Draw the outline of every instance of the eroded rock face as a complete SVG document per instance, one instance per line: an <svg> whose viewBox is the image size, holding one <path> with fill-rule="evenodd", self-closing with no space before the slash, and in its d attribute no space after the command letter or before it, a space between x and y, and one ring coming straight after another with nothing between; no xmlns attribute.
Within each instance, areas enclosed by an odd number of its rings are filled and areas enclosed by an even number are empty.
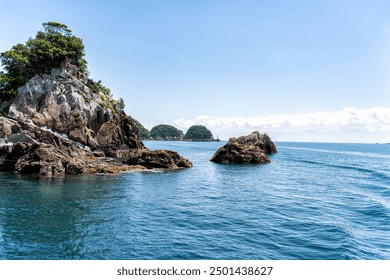
<svg viewBox="0 0 390 280"><path fill-rule="evenodd" d="M115 173L128 170L143 170L151 168L167 169L172 170L191 166L190 162L174 152L168 151L151 151L145 148L139 137L136 123L131 117L126 115L115 100L101 92L93 93L89 86L93 82L73 66L68 66L52 70L51 75L42 75L34 77L24 86L18 89L18 95L11 105L7 117L0 117L0 171L11 171L17 173L25 173L52 176L67 174L94 173ZM138 164L124 164L122 162L133 161L139 156ZM105 160L106 156L112 158L110 161Z"/></svg>
<svg viewBox="0 0 390 280"><path fill-rule="evenodd" d="M68 174L82 174L84 162L80 159L71 157L52 145L42 143L40 144L36 144L28 145L23 152L26 152L16 161L13 172L21 174L36 174L46 176L54 176ZM23 143L17 143L12 147L16 149L21 145L26 145Z"/></svg>
<svg viewBox="0 0 390 280"><path fill-rule="evenodd" d="M105 161L104 158L96 158L92 156L88 157L72 157L52 145L43 143L35 144L29 144L21 142L13 145L4 145L0 146L0 171L7 171L19 174L34 174L42 176L61 176L67 174L75 175L80 174L87 174L106 173L113 174L121 171L142 170L146 170L146 168L142 166L135 166L125 165L118 161Z"/></svg>
<svg viewBox="0 0 390 280"><path fill-rule="evenodd" d="M10 106L8 116L13 119L24 122L30 122L39 127L44 127L61 134L65 134L71 139L89 147L94 151L99 150L111 156L115 156L115 151L119 149L140 149L145 148L138 135L138 129L134 120L123 112L118 104L109 96L101 92L95 94L89 87L93 82L74 66L69 66L51 70L51 75L38 75L33 78L24 86L18 89L18 96Z"/></svg>
<svg viewBox="0 0 390 280"><path fill-rule="evenodd" d="M171 169L188 168L192 167L192 163L187 159L180 156L177 152L164 150L157 150L153 151L147 150L143 150L138 152L131 155L127 162L130 165L139 165L144 167L148 169L155 169L153 168L162 169Z"/></svg>
<svg viewBox="0 0 390 280"><path fill-rule="evenodd" d="M243 164L247 163L258 164L263 164L271 162L267 155L272 154L277 152L275 145L267 134L262 134L256 131L248 135L229 139L228 143L221 147L217 151L210 160L214 162L221 163L232 163Z"/></svg>

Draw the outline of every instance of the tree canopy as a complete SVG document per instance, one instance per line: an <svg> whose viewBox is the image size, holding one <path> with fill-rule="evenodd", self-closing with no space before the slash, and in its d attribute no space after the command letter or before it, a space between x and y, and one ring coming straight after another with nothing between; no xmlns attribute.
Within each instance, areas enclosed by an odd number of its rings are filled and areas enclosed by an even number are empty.
<svg viewBox="0 0 390 280"><path fill-rule="evenodd" d="M12 47L11 49L0 54L0 60L5 70L0 72L0 98L4 98L15 95L16 89L25 84L31 78L38 74L42 74L49 73L54 68L60 67L63 62L68 62L78 67L81 71L86 72L86 68L87 64L85 59L84 46L81 39L73 35L71 31L65 24L54 22L43 23L43 31L39 31L34 38L30 38L25 44L18 44Z"/></svg>
<svg viewBox="0 0 390 280"><path fill-rule="evenodd" d="M208 130L205 126L199 125L194 125L189 128L185 135L185 138L188 140L201 141L206 141L213 140L213 136L210 130Z"/></svg>

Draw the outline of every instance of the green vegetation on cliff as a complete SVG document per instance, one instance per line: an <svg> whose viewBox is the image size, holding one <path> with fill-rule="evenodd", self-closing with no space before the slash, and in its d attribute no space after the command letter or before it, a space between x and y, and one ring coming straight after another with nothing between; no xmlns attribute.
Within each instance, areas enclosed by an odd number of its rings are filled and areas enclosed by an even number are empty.
<svg viewBox="0 0 390 280"><path fill-rule="evenodd" d="M205 126L199 125L194 125L189 128L185 135L186 140L199 141L210 141L214 140L211 131L206 128Z"/></svg>
<svg viewBox="0 0 390 280"><path fill-rule="evenodd" d="M0 61L4 70L0 72L0 115L4 115L8 112L9 106L17 93L17 89L25 84L32 78L37 75L50 74L52 69L64 66L74 65L84 74L88 77L87 65L82 39L72 35L72 31L64 24L56 22L43 23L43 31L39 31L34 38L30 38L25 44L18 44L12 47L11 49L0 54ZM96 82L92 79L88 78L87 87L94 93L99 95L101 99L99 105L108 108L115 114L117 113L117 103L122 111L126 105L121 97L118 102L113 99L110 89L104 86L100 80ZM84 101L91 102L91 98L86 97Z"/></svg>
<svg viewBox="0 0 390 280"><path fill-rule="evenodd" d="M34 38L30 38L25 44L18 44L12 47L11 49L0 54L0 60L5 71L0 72L0 99L8 99L15 95L18 88L23 85L31 78L38 74L42 74L49 73L54 68L60 67L62 63L66 62L77 66L82 72L86 72L86 67L87 63L84 57L84 46L81 39L73 35L71 31L66 25L55 22L43 23L43 31L39 31Z"/></svg>
<svg viewBox="0 0 390 280"><path fill-rule="evenodd" d="M182 140L184 136L183 132L180 130L170 125L167 125L161 124L152 128L150 132L151 133L151 137L155 140Z"/></svg>
<svg viewBox="0 0 390 280"><path fill-rule="evenodd" d="M88 86L92 91L93 92L97 94L100 92L103 92L105 95L110 96L111 94L111 93L110 89L102 85L102 81L100 79L98 82L92 81Z"/></svg>

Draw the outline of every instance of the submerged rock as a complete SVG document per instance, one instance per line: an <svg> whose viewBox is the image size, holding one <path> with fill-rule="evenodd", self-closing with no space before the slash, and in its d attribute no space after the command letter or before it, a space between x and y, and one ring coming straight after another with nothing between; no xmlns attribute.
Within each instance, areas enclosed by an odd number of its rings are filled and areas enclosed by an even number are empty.
<svg viewBox="0 0 390 280"><path fill-rule="evenodd" d="M124 113L119 104L110 96L101 92L93 92L90 86L93 82L74 66L68 65L57 69L53 69L51 75L38 75L33 78L24 86L18 89L18 95L11 104L7 116L0 118L0 171L10 171L16 173L26 173L50 176L66 174L95 173L114 173L127 170L154 168L173 170L192 166L190 162L173 151L150 151L143 144L138 134L138 130L135 120ZM123 164L138 157L139 164ZM113 161L104 161L108 157L113 157Z"/></svg>
<svg viewBox="0 0 390 280"><path fill-rule="evenodd" d="M277 152L275 145L267 134L262 134L256 131L246 136L242 136L237 138L230 138L227 144L218 149L216 153L212 156L211 161L219 163L234 163L243 164L247 163L258 164L263 164L271 162L267 155L272 154Z"/></svg>

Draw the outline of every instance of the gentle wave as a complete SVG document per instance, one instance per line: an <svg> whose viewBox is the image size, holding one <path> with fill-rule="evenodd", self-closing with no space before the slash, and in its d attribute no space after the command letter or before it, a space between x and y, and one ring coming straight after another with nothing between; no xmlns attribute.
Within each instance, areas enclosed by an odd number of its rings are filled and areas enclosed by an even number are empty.
<svg viewBox="0 0 390 280"><path fill-rule="evenodd" d="M7 259L333 259L390 259L390 174L387 150L378 145L363 145L299 143L278 146L279 153L272 155L272 163L265 165L232 165L214 164L208 159L222 143L178 142L148 142L153 149L175 149L193 161L193 168L176 172L131 172L113 176L71 176L56 180L0 173L0 258Z"/></svg>
<svg viewBox="0 0 390 280"><path fill-rule="evenodd" d="M366 152L345 151L340 151L324 149L307 148L297 147L285 146L281 146L282 148L287 149L296 150L307 151L324 153L337 154L347 155L351 156L366 157L382 159L390 159L390 155L385 154L381 154Z"/></svg>
<svg viewBox="0 0 390 280"><path fill-rule="evenodd" d="M312 164L320 166L329 167L333 168L340 169L352 170L369 174L381 178L379 179L389 180L390 176L384 173L374 170L360 167L356 166L346 165L335 164L324 162L320 162L311 160L299 159L293 159L292 161L303 163Z"/></svg>

